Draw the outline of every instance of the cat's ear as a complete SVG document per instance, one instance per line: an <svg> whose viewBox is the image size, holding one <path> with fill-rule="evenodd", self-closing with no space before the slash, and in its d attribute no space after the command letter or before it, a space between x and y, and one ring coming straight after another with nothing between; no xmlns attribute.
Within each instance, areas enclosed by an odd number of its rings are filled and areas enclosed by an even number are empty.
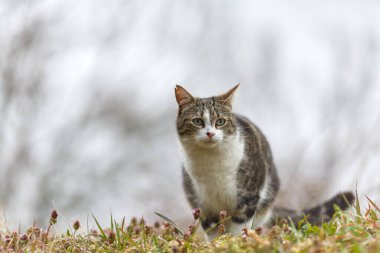
<svg viewBox="0 0 380 253"><path fill-rule="evenodd" d="M240 85L240 83L238 84L234 87L225 93L219 96L217 96L217 99L221 101L226 105L230 105L231 107L232 103L232 102L234 95L235 92Z"/></svg>
<svg viewBox="0 0 380 253"><path fill-rule="evenodd" d="M182 109L183 106L193 101L194 99L192 95L182 87L180 85L176 85L175 90L175 96L180 109Z"/></svg>

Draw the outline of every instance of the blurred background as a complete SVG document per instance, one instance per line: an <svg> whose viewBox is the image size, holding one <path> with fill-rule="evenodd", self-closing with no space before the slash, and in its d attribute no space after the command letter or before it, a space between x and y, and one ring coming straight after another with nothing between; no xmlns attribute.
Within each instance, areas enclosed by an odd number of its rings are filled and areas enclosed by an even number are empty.
<svg viewBox="0 0 380 253"><path fill-rule="evenodd" d="M210 96L220 94L241 82L239 95L235 101L234 110L249 117L263 130L271 145L282 183L278 205L296 208L309 207L329 198L339 191L354 190L357 182L359 196L363 199L365 194L379 202L380 178L380 2L369 0L351 1L223 1L123 1L78 0L54 1L2 0L0 7L0 209L10 225L29 226L36 220L38 224L47 225L51 209L56 208L69 221L79 218L83 223L92 212L101 222L108 222L110 213L117 219L143 216L150 222L156 221L155 210L182 224L187 223L193 218L181 188L180 154L175 127L177 108L174 96L174 84L181 84L195 96Z"/></svg>

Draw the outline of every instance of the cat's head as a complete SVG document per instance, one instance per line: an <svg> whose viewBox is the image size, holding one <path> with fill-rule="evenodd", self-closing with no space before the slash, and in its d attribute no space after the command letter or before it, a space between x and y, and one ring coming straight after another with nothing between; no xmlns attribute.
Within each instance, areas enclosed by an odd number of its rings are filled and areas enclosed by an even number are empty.
<svg viewBox="0 0 380 253"><path fill-rule="evenodd" d="M177 129L181 143L192 146L195 145L207 148L212 148L223 142L228 142L228 139L235 134L236 128L236 120L232 113L232 100L234 92L240 86L238 85L222 95L206 98L198 98L193 96L181 86L177 85L175 89L175 96L179 107L177 119Z"/></svg>

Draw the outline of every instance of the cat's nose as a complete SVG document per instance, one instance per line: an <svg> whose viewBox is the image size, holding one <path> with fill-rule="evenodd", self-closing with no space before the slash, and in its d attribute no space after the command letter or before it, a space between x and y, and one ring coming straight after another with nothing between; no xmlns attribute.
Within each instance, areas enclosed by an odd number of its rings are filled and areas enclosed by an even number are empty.
<svg viewBox="0 0 380 253"><path fill-rule="evenodd" d="M210 138L211 138L216 134L213 132L207 131L206 135Z"/></svg>

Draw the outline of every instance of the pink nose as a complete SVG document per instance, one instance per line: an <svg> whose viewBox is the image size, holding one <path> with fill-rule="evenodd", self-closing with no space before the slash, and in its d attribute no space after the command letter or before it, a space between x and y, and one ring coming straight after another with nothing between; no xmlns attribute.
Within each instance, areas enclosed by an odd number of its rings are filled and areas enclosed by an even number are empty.
<svg viewBox="0 0 380 253"><path fill-rule="evenodd" d="M212 138L215 134L215 133L207 131L209 132L206 133L209 138Z"/></svg>

